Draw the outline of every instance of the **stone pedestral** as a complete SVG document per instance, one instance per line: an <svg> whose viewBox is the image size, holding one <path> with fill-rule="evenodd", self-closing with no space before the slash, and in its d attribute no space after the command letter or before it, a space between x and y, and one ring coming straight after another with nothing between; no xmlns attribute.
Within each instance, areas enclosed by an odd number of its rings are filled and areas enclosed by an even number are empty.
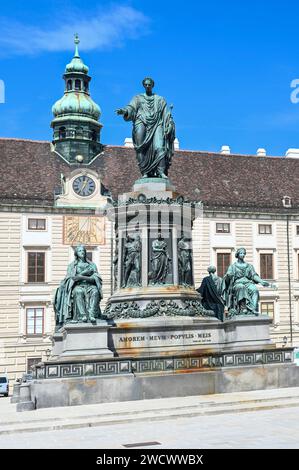
<svg viewBox="0 0 299 470"><path fill-rule="evenodd" d="M271 320L266 315L257 317L241 317L223 322L213 318L172 317L140 319L116 320L109 330L108 343L109 347L118 357L149 357L162 355L166 356L177 355L189 355L204 354L208 351L215 354L233 351L241 351L273 348L273 343L269 334L269 327Z"/></svg>
<svg viewBox="0 0 299 470"><path fill-rule="evenodd" d="M73 359L95 357L110 357L114 354L108 349L107 340L107 333L109 326L105 321L92 324L79 323L75 324L67 323L58 331L52 336L53 346L50 360L59 360L67 358Z"/></svg>
<svg viewBox="0 0 299 470"><path fill-rule="evenodd" d="M115 228L118 244L116 252L117 258L114 291L107 304L103 317L107 319L130 318L146 318L156 316L214 316L213 312L207 312L201 305L199 295L194 287L192 247L192 225L195 218L201 214L201 204L188 201L178 194L168 180L159 178L147 178L136 181L132 192L121 195L116 205L108 211L108 216L115 224ZM170 258L164 278L158 280L153 277L155 252L154 245L160 235ZM140 245L140 255L139 259L140 269L133 282L130 277L126 279L126 267L128 263L128 237ZM183 275L180 263L183 238L187 249L184 253L189 259L190 268L187 275Z"/></svg>
<svg viewBox="0 0 299 470"><path fill-rule="evenodd" d="M20 385L20 394L19 399L16 405L16 410L20 412L23 411L31 411L35 409L35 402L32 398L31 391L31 383L29 382L25 382Z"/></svg>

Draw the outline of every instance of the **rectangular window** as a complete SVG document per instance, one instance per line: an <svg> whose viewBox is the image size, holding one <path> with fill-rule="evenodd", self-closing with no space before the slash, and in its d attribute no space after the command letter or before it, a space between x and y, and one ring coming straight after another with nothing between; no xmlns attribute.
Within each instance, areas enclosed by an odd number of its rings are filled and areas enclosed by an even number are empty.
<svg viewBox="0 0 299 470"><path fill-rule="evenodd" d="M260 274L262 279L268 279L272 280L274 279L273 266L273 254L260 254Z"/></svg>
<svg viewBox="0 0 299 470"><path fill-rule="evenodd" d="M40 357L36 357L32 358L28 358L27 361L27 373L33 372L32 371L32 367L37 364L41 362L42 360L42 358Z"/></svg>
<svg viewBox="0 0 299 470"><path fill-rule="evenodd" d="M299 236L299 225L297 225L296 228L296 235Z"/></svg>
<svg viewBox="0 0 299 470"><path fill-rule="evenodd" d="M43 252L28 252L28 282L35 282L40 283L45 282L45 253Z"/></svg>
<svg viewBox="0 0 299 470"><path fill-rule="evenodd" d="M261 302L261 314L266 315L267 315L271 318L274 319L274 302Z"/></svg>
<svg viewBox="0 0 299 470"><path fill-rule="evenodd" d="M92 262L93 254L93 252L91 251L87 251L86 254L86 258L90 261Z"/></svg>
<svg viewBox="0 0 299 470"><path fill-rule="evenodd" d="M272 234L272 225L263 224L259 224L259 234Z"/></svg>
<svg viewBox="0 0 299 470"><path fill-rule="evenodd" d="M29 335L42 335L44 331L44 309L40 307L36 308L27 308L26 311L26 334Z"/></svg>
<svg viewBox="0 0 299 470"><path fill-rule="evenodd" d="M230 223L216 223L216 233L230 233Z"/></svg>
<svg viewBox="0 0 299 470"><path fill-rule="evenodd" d="M46 230L46 219L38 218L29 218L28 221L28 230Z"/></svg>
<svg viewBox="0 0 299 470"><path fill-rule="evenodd" d="M229 253L217 253L217 275L221 277L223 277L225 274L227 270L227 269L231 263L231 254Z"/></svg>

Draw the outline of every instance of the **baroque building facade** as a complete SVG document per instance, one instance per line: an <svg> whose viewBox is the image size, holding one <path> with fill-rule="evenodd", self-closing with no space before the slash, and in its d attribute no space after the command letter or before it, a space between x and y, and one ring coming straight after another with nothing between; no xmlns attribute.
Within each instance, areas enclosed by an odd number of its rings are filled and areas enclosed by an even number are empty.
<svg viewBox="0 0 299 470"><path fill-rule="evenodd" d="M73 258L73 247L81 243L87 246L88 255L97 265L103 279L103 309L113 289L113 256L115 245L113 225L106 216L105 208L111 198L116 199L123 192L130 191L134 182L139 176L134 150L130 145L114 146L101 144L100 108L90 97L88 68L79 57L77 39L75 54L64 75L65 85L64 95L53 107L53 142L16 139L0 139L0 169L2 177L0 196L0 373L7 372L11 379L15 379L31 368L34 363L46 358L51 346L51 338L55 325L53 306L54 293ZM295 153L283 158L276 157L186 151L176 148L169 177L179 193L192 200L202 201L204 213L195 220L193 228L193 268L195 284L199 285L209 265L214 264L220 277L232 261L237 247L244 246L247 251L247 261L253 264L261 276L275 284L277 288L260 288L260 311L273 317L271 332L273 341L280 345L299 345L299 161Z"/></svg>

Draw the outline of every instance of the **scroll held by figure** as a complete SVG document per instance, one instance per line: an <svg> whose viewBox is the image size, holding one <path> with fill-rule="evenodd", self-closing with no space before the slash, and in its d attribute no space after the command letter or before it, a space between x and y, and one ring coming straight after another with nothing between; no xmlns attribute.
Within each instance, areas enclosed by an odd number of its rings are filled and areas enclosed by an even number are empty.
<svg viewBox="0 0 299 470"><path fill-rule="evenodd" d="M171 164L171 160L174 152L175 126L171 113L164 98L152 92L154 81L152 78L146 77L142 83L146 92L134 96L130 103L123 108L117 109L116 114L123 115L124 121L133 121L133 130L132 132L133 142L136 153L138 165L143 178L150 177L154 177L167 178L169 168Z"/></svg>
<svg viewBox="0 0 299 470"><path fill-rule="evenodd" d="M258 283L265 287L269 287L276 288L276 286L271 284L267 281L263 280L256 272L252 264L245 262L246 248L239 248L235 254L237 261L230 265L223 279L223 290L222 294L224 298L229 314L230 315L259 315L259 292L257 287Z"/></svg>
<svg viewBox="0 0 299 470"><path fill-rule="evenodd" d="M167 276L169 272L169 268L171 261L171 259L169 255L167 242L163 238L160 232L157 239L152 242L152 248L151 261L152 269L149 275L149 279L151 284L165 284Z"/></svg>
<svg viewBox="0 0 299 470"><path fill-rule="evenodd" d="M68 266L66 276L56 291L54 302L54 309L56 317L56 329L68 322L76 323L83 322L90 322L94 323L101 317L100 302L102 298L102 280L98 272L95 264L87 259L86 254L86 248L82 245L76 247L74 254L76 259Z"/></svg>

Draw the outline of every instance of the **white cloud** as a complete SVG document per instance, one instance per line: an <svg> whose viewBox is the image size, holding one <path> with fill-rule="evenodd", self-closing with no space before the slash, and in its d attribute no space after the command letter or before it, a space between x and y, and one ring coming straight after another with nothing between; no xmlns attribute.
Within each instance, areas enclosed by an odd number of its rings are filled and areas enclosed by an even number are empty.
<svg viewBox="0 0 299 470"><path fill-rule="evenodd" d="M74 46L74 33L78 33L80 38L80 50L91 50L115 47L119 47L128 39L135 39L143 35L148 33L149 23L149 18L139 11L129 6L115 6L106 11L101 11L91 16L78 12L74 14L65 13L60 20L54 24L51 21L51 29L47 27L26 25L21 23L13 22L9 19L0 17L0 49L1 53L6 55L17 54L34 54L46 51L60 51L73 50Z"/></svg>

